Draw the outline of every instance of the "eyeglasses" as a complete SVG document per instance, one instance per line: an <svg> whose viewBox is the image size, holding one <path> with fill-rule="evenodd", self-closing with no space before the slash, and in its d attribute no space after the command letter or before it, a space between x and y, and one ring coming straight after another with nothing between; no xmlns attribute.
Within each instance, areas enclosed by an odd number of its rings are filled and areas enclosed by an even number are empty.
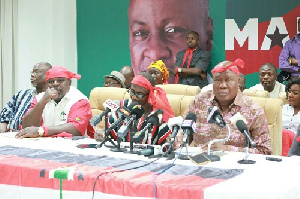
<svg viewBox="0 0 300 199"><path fill-rule="evenodd" d="M56 79L52 79L48 80L48 84L52 85L53 84L56 82L58 84L63 84L61 83L65 82L66 78L57 78L59 79L54 80Z"/></svg>
<svg viewBox="0 0 300 199"><path fill-rule="evenodd" d="M133 91L135 90L129 89L127 91L131 97L132 96L134 95L138 98L141 99L147 95L148 94L149 94L149 92L147 93L137 92Z"/></svg>
<svg viewBox="0 0 300 199"><path fill-rule="evenodd" d="M115 82L103 82L103 86L105 86L110 87L110 86L119 84L121 83Z"/></svg>

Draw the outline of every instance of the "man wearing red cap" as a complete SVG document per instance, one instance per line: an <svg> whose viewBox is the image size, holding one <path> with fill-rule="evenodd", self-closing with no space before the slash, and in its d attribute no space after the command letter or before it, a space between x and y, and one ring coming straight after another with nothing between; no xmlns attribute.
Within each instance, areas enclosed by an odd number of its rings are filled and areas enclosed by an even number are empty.
<svg viewBox="0 0 300 199"><path fill-rule="evenodd" d="M244 64L243 60L238 59L233 62L225 61L220 63L212 70L213 78L213 91L207 91L196 96L194 102L192 103L186 113L193 112L197 115L196 130L193 136L194 145L200 147L205 151L210 140L217 138L225 138L228 133L225 127L221 128L215 124L209 124L207 121L209 108L215 106L219 109L222 116L231 129L231 135L228 141L224 143L216 142L210 147L213 150L236 151L245 152L245 141L246 137L230 122L230 118L238 112L246 119L246 124L253 140L256 144L256 148L250 148L249 152L254 153L267 154L271 154L271 150L270 135L268 129L267 120L265 115L263 109L247 96L242 93L239 89L239 73L238 66L243 68ZM178 137L178 144L181 139L181 134Z"/></svg>
<svg viewBox="0 0 300 199"><path fill-rule="evenodd" d="M77 89L71 85L71 79L74 78L79 79L82 77L78 74L76 74L61 66L55 66L46 73L46 80L48 83L49 88L45 92L38 95L34 99L28 112L24 117L22 121L23 125L23 130L16 134L16 138L35 137L43 136L46 137L61 137L84 136L85 133L89 125L89 121L92 116L91 108L87 97L84 95ZM91 132L87 132L89 136L93 137L93 131L91 127Z"/></svg>

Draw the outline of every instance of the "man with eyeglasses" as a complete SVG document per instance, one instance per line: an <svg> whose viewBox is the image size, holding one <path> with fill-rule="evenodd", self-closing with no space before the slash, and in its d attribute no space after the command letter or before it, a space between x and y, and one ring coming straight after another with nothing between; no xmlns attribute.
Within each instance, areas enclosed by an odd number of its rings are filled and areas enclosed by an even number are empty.
<svg viewBox="0 0 300 199"><path fill-rule="evenodd" d="M8 102L0 114L0 133L11 131L15 131L20 129L22 123L22 119L23 115L27 112L33 99L36 95L45 91L48 87L45 74L52 66L46 62L42 62L36 64L33 68L30 79L32 85L36 89L30 89L22 90L15 94L12 99Z"/></svg>
<svg viewBox="0 0 300 199"><path fill-rule="evenodd" d="M46 73L46 81L48 82L49 88L43 93L38 94L33 101L29 110L23 119L23 128L20 132L16 134L16 138L39 137L61 137L84 136L86 132L90 137L94 137L94 131L89 122L92 117L92 111L87 97L77 89L71 85L71 79L74 78L79 79L82 77L78 74L76 74L61 66L55 66Z"/></svg>
<svg viewBox="0 0 300 199"><path fill-rule="evenodd" d="M196 96L194 102L191 103L186 113L192 112L197 115L196 130L192 137L194 142L195 146L200 147L202 151L206 151L209 141L217 138L222 139L226 137L228 133L227 128L222 128L215 124L211 124L207 122L209 108L214 106L218 107L223 118L229 126L231 130L231 135L228 141L224 143L216 142L211 147L212 150L234 151L245 152L245 141L246 137L230 122L230 118L238 112L246 119L246 124L249 130L251 136L256 144L256 148L250 147L248 152L263 154L271 154L271 147L270 134L268 128L267 119L262 108L249 97L242 93L239 89L239 72L238 67L244 68L244 62L240 59L238 59L233 62L227 61L220 62L212 71L213 77L213 90L202 93ZM179 134L174 148L178 148L183 136Z"/></svg>
<svg viewBox="0 0 300 199"><path fill-rule="evenodd" d="M151 130L152 137L150 144L163 144L168 136L171 132L166 124L169 118L174 117L174 113L169 103L164 90L159 87L155 87L154 79L151 74L146 73L142 73L134 77L132 81L131 87L128 91L130 95L130 99L127 99L120 101L120 106L123 107L123 106L128 107L132 102L136 102L144 108L144 113L141 118L137 122L137 130L139 131L143 129L147 124L147 120L157 109L161 109L164 111L162 120L163 124L160 126L154 126ZM110 112L109 116L109 127L119 116L116 112L112 116ZM117 139L117 130L113 129L110 133L115 140ZM96 140L101 141L103 135L96 133L95 136ZM142 142L147 143L148 139L144 138ZM129 140L128 136L124 139L128 141Z"/></svg>
<svg viewBox="0 0 300 199"><path fill-rule="evenodd" d="M113 87L126 88L125 83L125 79L124 75L117 71L112 71L111 74L107 75L104 76L105 82L103 84L104 87Z"/></svg>

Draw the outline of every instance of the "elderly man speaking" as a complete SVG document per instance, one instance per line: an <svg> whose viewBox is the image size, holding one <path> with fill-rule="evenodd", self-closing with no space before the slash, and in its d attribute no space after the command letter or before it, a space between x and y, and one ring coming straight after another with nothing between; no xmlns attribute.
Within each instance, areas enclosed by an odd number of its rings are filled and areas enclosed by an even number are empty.
<svg viewBox="0 0 300 199"><path fill-rule="evenodd" d="M220 63L212 70L213 78L213 91L204 92L197 95L187 111L186 113L193 112L197 115L196 128L193 138L195 145L202 148L202 150L206 150L209 141L216 138L225 138L227 135L227 128L221 128L214 124L209 124L207 121L208 113L208 109L214 106L218 107L222 116L231 129L231 135L228 141L224 143L217 142L212 145L211 149L215 150L234 151L239 151L243 152L245 150L244 146L246 137L229 121L231 117L238 112L246 119L246 124L253 140L256 144L256 148L250 148L249 152L254 153L267 154L271 154L270 135L268 129L267 120L265 115L263 109L247 96L242 93L239 89L239 71L237 67L243 67L244 63L242 60L238 59L233 62L225 61Z"/></svg>
<svg viewBox="0 0 300 199"><path fill-rule="evenodd" d="M44 93L40 93L33 101L29 110L22 120L23 124L23 130L16 134L17 138L35 137L44 136L54 137L59 136L64 137L79 136L83 136L87 130L92 114L89 102L86 96L82 94L79 90L71 86L71 79L74 78L79 79L82 77L78 74L76 74L61 66L55 66L46 73L46 80L48 83L49 88ZM91 127L91 132L90 136L93 137L93 131Z"/></svg>

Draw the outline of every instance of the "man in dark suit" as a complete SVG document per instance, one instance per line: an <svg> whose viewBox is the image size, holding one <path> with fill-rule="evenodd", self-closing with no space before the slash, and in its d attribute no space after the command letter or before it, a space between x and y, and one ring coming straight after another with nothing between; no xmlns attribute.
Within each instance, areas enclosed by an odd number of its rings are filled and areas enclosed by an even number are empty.
<svg viewBox="0 0 300 199"><path fill-rule="evenodd" d="M204 50L199 47L199 35L196 31L192 31L188 33L187 40L187 46L188 48L177 53L176 58L175 67L173 71L175 78L175 83L198 86L201 88L208 85L207 75L206 71L210 63L211 56L209 51Z"/></svg>

